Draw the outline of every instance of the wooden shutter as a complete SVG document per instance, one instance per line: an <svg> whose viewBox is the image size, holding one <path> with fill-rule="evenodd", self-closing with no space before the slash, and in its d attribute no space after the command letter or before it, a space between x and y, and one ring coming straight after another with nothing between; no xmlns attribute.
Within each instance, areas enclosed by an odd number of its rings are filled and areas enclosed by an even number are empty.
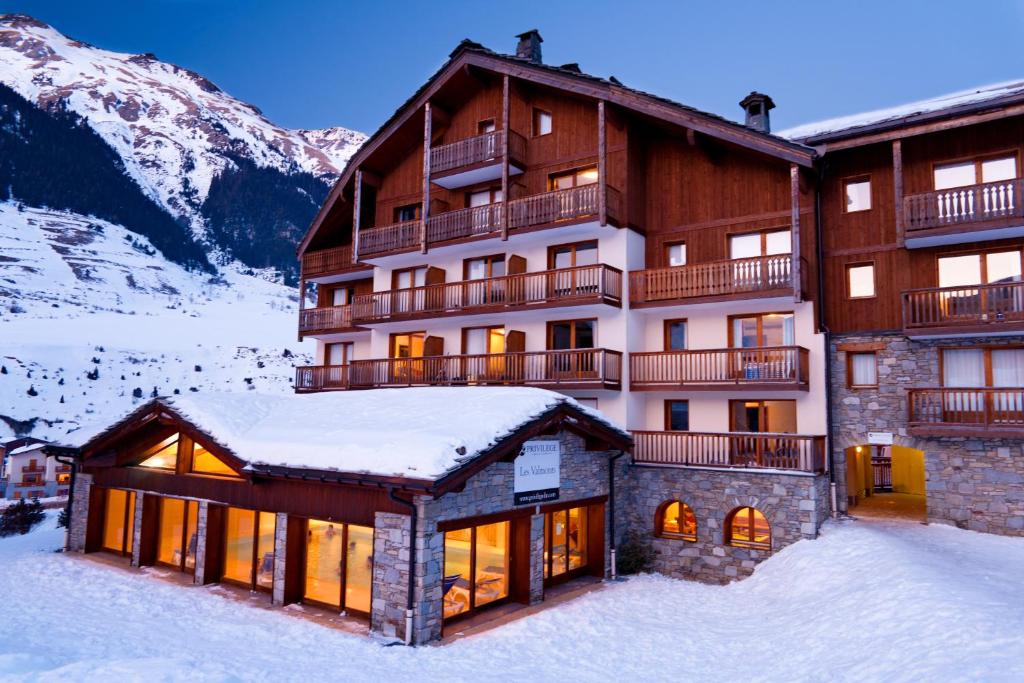
<svg viewBox="0 0 1024 683"><path fill-rule="evenodd" d="M433 336L427 336L424 342L424 357L435 356L441 356L444 352L444 341L443 337Z"/></svg>
<svg viewBox="0 0 1024 683"><path fill-rule="evenodd" d="M508 258L506 271L508 275L512 275L521 274L526 272L526 260L523 256L513 255Z"/></svg>
<svg viewBox="0 0 1024 683"><path fill-rule="evenodd" d="M521 352L525 351L525 334L523 331L513 330L509 330L506 334L506 352Z"/></svg>

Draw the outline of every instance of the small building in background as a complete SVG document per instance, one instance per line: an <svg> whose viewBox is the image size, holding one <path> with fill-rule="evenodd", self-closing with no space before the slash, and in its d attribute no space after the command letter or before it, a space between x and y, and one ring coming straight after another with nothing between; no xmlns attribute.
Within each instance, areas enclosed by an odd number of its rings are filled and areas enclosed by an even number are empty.
<svg viewBox="0 0 1024 683"><path fill-rule="evenodd" d="M67 496L70 490L71 478L71 466L60 463L52 456L47 455L44 450L46 442L32 438L20 438L6 443L0 446L3 468L0 474L0 490L3 494L3 498L11 500Z"/></svg>

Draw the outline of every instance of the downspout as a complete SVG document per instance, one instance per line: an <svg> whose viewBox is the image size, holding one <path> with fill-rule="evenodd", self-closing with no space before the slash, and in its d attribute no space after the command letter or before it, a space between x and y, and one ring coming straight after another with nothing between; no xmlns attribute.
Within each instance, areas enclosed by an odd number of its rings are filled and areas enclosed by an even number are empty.
<svg viewBox="0 0 1024 683"><path fill-rule="evenodd" d="M613 456L609 459L609 480L608 484L609 492L609 516L610 560L610 579L614 581L617 577L615 534L615 462L626 453L620 449L617 454Z"/></svg>
<svg viewBox="0 0 1024 683"><path fill-rule="evenodd" d="M821 189L824 183L826 162L823 158L818 165L818 186L815 195L815 222L817 262L817 294L819 323L825 337L826 425L827 468L829 477L830 505L833 517L839 517L838 500L833 451L834 436L833 419L833 391L832 387L833 367L831 352L832 335L827 323L825 300L825 287Z"/></svg>
<svg viewBox="0 0 1024 683"><path fill-rule="evenodd" d="M406 624L404 644L408 646L414 645L413 641L414 601L415 577L417 526L418 512L414 501L408 501L398 497L395 493L394 488L388 488L388 495L391 500L410 509L410 539L407 596L405 619Z"/></svg>
<svg viewBox="0 0 1024 683"><path fill-rule="evenodd" d="M75 489L77 469L77 458L71 457L70 461L63 460L60 455L54 455L55 461L65 465L70 465L71 469L70 484L68 494L68 499L65 508L65 517L66 523L65 534L64 551L67 552L70 547L70 533L72 525L71 515Z"/></svg>

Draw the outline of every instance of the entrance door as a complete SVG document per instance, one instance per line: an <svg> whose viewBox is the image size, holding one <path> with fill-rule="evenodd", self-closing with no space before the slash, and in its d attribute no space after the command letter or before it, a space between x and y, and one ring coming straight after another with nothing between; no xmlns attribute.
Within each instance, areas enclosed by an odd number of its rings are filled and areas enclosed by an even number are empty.
<svg viewBox="0 0 1024 683"><path fill-rule="evenodd" d="M169 566L186 573L194 573L198 540L198 502L174 498L160 497L156 562L159 564Z"/></svg>
<svg viewBox="0 0 1024 683"><path fill-rule="evenodd" d="M373 542L373 528L312 519L307 521L307 531L303 601L342 611L369 614L371 601Z"/></svg>
<svg viewBox="0 0 1024 683"><path fill-rule="evenodd" d="M471 384L501 382L505 375L505 357L506 345L505 330L503 326L477 328L467 328L463 330L463 353L467 356L464 361L463 373L467 382Z"/></svg>
<svg viewBox="0 0 1024 683"><path fill-rule="evenodd" d="M226 511L224 566L222 580L239 584L250 589L271 592L273 587L276 517L274 513L262 512L231 507Z"/></svg>
<svg viewBox="0 0 1024 683"><path fill-rule="evenodd" d="M569 380L578 379L592 379L598 377L594 354L597 320L569 320L549 323L548 346L549 350L564 352L549 355L548 378Z"/></svg>
<svg viewBox="0 0 1024 683"><path fill-rule="evenodd" d="M769 434L776 435L797 433L796 401L792 400L732 400L730 404L730 431L740 433L730 438L732 465L777 467L780 463L799 462L798 446L791 440L781 436L755 436L755 434Z"/></svg>
<svg viewBox="0 0 1024 683"><path fill-rule="evenodd" d="M545 513L545 532L544 575L546 582L550 583L559 579L563 580L579 574L589 566L588 541L588 508L584 506Z"/></svg>

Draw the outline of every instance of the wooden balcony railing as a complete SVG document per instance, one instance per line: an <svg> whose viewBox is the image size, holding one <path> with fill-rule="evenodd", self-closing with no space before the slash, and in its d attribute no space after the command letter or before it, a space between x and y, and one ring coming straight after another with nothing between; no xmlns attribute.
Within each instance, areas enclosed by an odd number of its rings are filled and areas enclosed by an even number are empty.
<svg viewBox="0 0 1024 683"><path fill-rule="evenodd" d="M520 352L489 354L467 354L411 358L356 360L345 366L318 366L297 368L295 388L299 392L335 389L359 389L422 386L494 385L532 386L566 388L596 388L617 389L621 387L622 356L620 352L601 349L576 349L535 352Z"/></svg>
<svg viewBox="0 0 1024 683"><path fill-rule="evenodd" d="M720 297L777 290L792 290L792 256L788 254L737 259L630 272L630 299L632 303L642 304L702 297Z"/></svg>
<svg viewBox="0 0 1024 683"><path fill-rule="evenodd" d="M430 217L428 221L427 232L427 239L430 244L456 239L499 232L502 226L502 218L505 207L504 203L499 202L492 204L441 213Z"/></svg>
<svg viewBox="0 0 1024 683"><path fill-rule="evenodd" d="M444 173L460 167L473 165L502 158L505 130L498 130L451 143L431 148L430 153L430 169L432 174ZM526 139L512 131L509 135L509 155L511 159L524 160L526 151Z"/></svg>
<svg viewBox="0 0 1024 683"><path fill-rule="evenodd" d="M606 303L620 306L622 294L622 272L607 265L598 264L533 273L518 274L477 280L472 280L379 292L354 297L352 318L358 324L432 316L455 315L509 309L524 306L549 305L570 305L588 303Z"/></svg>
<svg viewBox="0 0 1024 683"><path fill-rule="evenodd" d="M22 466L21 471L24 473L45 473L45 466L39 465L34 466L30 465L25 465L27 466Z"/></svg>
<svg viewBox="0 0 1024 683"><path fill-rule="evenodd" d="M17 488L38 488L45 487L46 482L41 480L39 481L24 481L15 483L14 486Z"/></svg>
<svg viewBox="0 0 1024 683"><path fill-rule="evenodd" d="M71 465L57 465L55 468L55 473L71 473Z"/></svg>
<svg viewBox="0 0 1024 683"><path fill-rule="evenodd" d="M657 431L635 431L634 436L634 463L653 465L719 467L726 468L760 468L803 471L816 473L825 471L825 437L789 434L761 433L708 433Z"/></svg>
<svg viewBox="0 0 1024 683"><path fill-rule="evenodd" d="M909 333L926 333L937 328L951 328L964 327L995 331L999 331L999 326L1011 323L1024 323L1024 282L1006 282L994 284L909 290L902 293L904 329Z"/></svg>
<svg viewBox="0 0 1024 683"><path fill-rule="evenodd" d="M328 330L342 330L354 328L353 321L353 307L349 305L334 306L305 309L300 311L299 328L300 333L305 333Z"/></svg>
<svg viewBox="0 0 1024 683"><path fill-rule="evenodd" d="M383 254L417 247L420 245L422 220L415 220L402 222L390 225L361 230L359 237L359 251L361 256L369 256Z"/></svg>
<svg viewBox="0 0 1024 683"><path fill-rule="evenodd" d="M1022 178L940 190L904 197L904 225L908 236L920 231L956 225L968 225L1012 218L1024 218L1024 203L1022 199Z"/></svg>
<svg viewBox="0 0 1024 683"><path fill-rule="evenodd" d="M981 433L995 436L1005 432L1024 434L1024 388L931 388L908 390L908 427L916 433Z"/></svg>
<svg viewBox="0 0 1024 683"><path fill-rule="evenodd" d="M302 277L306 279L313 278L327 274L366 269L370 266L353 261L353 253L351 245L343 245L343 246L315 251L310 251L303 254L301 264Z"/></svg>
<svg viewBox="0 0 1024 683"><path fill-rule="evenodd" d="M806 348L794 346L630 353L630 388L636 390L653 390L679 388L723 389L733 386L746 388L755 387L808 390L809 377L809 352Z"/></svg>
<svg viewBox="0 0 1024 683"><path fill-rule="evenodd" d="M523 229L565 221L598 216L600 210L599 201L599 187L596 183L568 189L552 191L515 200L509 202L509 226L511 230ZM621 201L619 192L610 186L607 189L607 209L610 219L618 218Z"/></svg>

